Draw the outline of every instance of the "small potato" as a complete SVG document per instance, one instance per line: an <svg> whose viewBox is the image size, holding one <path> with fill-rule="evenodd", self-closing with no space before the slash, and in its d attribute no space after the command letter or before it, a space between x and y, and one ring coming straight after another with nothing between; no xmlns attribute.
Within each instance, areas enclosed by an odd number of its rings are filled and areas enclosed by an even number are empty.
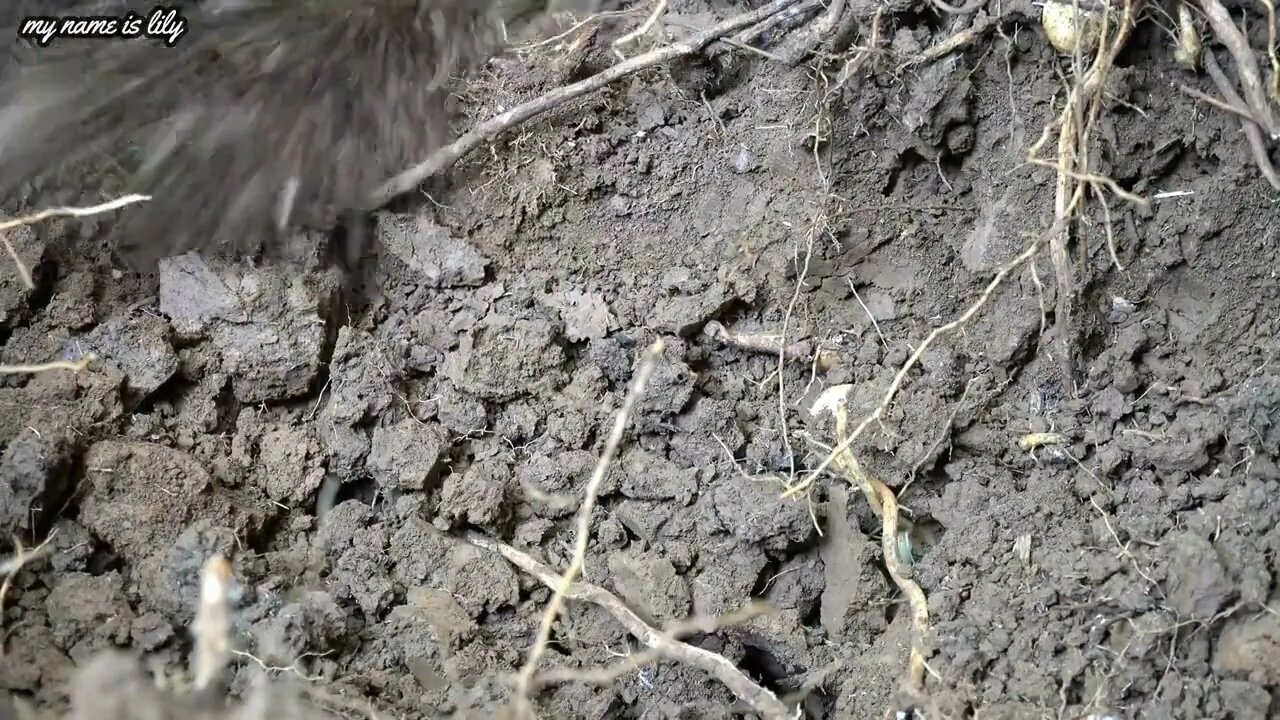
<svg viewBox="0 0 1280 720"><path fill-rule="evenodd" d="M1046 0L1043 6L1041 20L1046 36L1050 43L1060 54L1069 55L1074 53L1078 42L1081 55L1089 56L1097 49L1101 28L1101 13L1086 9L1083 5L1078 8L1070 1Z"/></svg>

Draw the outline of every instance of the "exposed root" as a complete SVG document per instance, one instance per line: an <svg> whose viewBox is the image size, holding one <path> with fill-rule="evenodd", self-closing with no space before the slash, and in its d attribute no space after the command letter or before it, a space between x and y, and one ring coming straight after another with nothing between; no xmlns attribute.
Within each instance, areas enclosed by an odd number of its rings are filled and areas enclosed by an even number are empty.
<svg viewBox="0 0 1280 720"><path fill-rule="evenodd" d="M1180 2L1178 6L1178 21L1177 46L1174 53L1174 58L1179 67L1193 73L1200 65L1203 49L1203 45L1190 8L1187 2Z"/></svg>
<svg viewBox="0 0 1280 720"><path fill-rule="evenodd" d="M1268 34L1268 44L1267 55L1271 68L1271 81L1269 91L1270 97L1275 103L1280 104L1280 45L1277 38L1277 14L1274 0L1260 0L1267 12Z"/></svg>
<svg viewBox="0 0 1280 720"><path fill-rule="evenodd" d="M75 361L59 360L36 364L0 364L0 375L11 374L36 374L58 370L67 370L73 372L82 372L87 369L89 365L97 359L95 355L90 353Z"/></svg>
<svg viewBox="0 0 1280 720"><path fill-rule="evenodd" d="M16 218L0 221L0 233L19 227L31 225L44 220L57 217L85 217L113 211L134 203L150 200L151 196L132 194L101 204L89 207L61 207L47 209ZM25 286L30 290L35 289L34 281L29 270L6 235L0 234L0 241L13 262Z"/></svg>
<svg viewBox="0 0 1280 720"><path fill-rule="evenodd" d="M1266 133L1274 137L1280 136L1280 128L1269 102L1267 90L1263 83L1255 55L1246 38L1236 25L1229 12L1219 0L1200 0L1200 4L1218 40L1226 46L1236 66L1245 104ZM1267 55L1274 58L1274 48L1270 48ZM1274 42L1274 23L1271 37Z"/></svg>
<svg viewBox="0 0 1280 720"><path fill-rule="evenodd" d="M937 433L935 439L926 451L913 465L907 477L906 482L901 485L898 494L902 494L915 480L925 461L947 441L951 438L954 425L958 413L962 410L974 384L979 378L974 376L966 384L960 398L956 402L945 423Z"/></svg>
<svg viewBox="0 0 1280 720"><path fill-rule="evenodd" d="M932 331L916 348L899 369L878 406L860 422L848 436L843 438L821 463L807 474L804 479L786 490L783 497L791 497L808 491L814 484L817 478L839 459L842 453L848 451L867 428L881 419L905 382L907 376L928 349L938 338L962 327L985 306L995 291L1012 272L1036 254L1044 238L1058 231L1064 222L1060 219L1043 235L1037 238L1020 254L1001 267L975 302L956 318Z"/></svg>
<svg viewBox="0 0 1280 720"><path fill-rule="evenodd" d="M906 567L898 546L902 523L895 494L885 483L865 472L849 447L838 447L833 453L834 463L849 482L860 490L873 511L881 520L882 533L881 542L884 561L892 579L907 599L912 619L912 638L906 678L908 690L922 691L926 667L924 659L924 640L929 628L929 621L926 597L917 583L910 578L910 570ZM827 401L815 408L815 412L829 411L835 416L835 436L842 446L848 435L849 420L847 399L852 388L851 384L830 388Z"/></svg>
<svg viewBox="0 0 1280 720"><path fill-rule="evenodd" d="M1097 53L1089 67L1069 90L1062 111L1028 152L1029 163L1054 169L1056 173L1055 212L1057 231L1049 236L1050 259L1057 281L1055 324L1063 347L1059 350L1066 378L1072 376L1074 353L1070 341L1072 323L1071 310L1078 283L1067 251L1072 224L1084 201L1088 190L1093 190L1100 198L1104 189L1137 205L1145 206L1149 201L1123 189L1111 179L1093 172L1090 152L1092 135L1103 106L1106 79L1119 53L1129 39L1143 0L1125 0L1118 28L1112 28L1112 12L1101 11ZM1051 160L1039 156L1055 126L1058 132L1056 157ZM1108 248L1117 267L1119 262L1108 226ZM1073 63L1078 72L1084 59L1078 46ZM1104 211L1109 226L1110 207L1104 204Z"/></svg>
<svg viewBox="0 0 1280 720"><path fill-rule="evenodd" d="M1065 443L1068 438L1058 433L1042 433L1032 433L1026 434L1018 438L1017 444L1020 449L1026 452L1030 452L1037 448L1049 445L1059 445Z"/></svg>
<svg viewBox="0 0 1280 720"><path fill-rule="evenodd" d="M974 22L973 25L926 49L905 61L899 71L908 67L936 61L975 42L986 34L999 26L999 19L989 17Z"/></svg>
<svg viewBox="0 0 1280 720"><path fill-rule="evenodd" d="M541 48L553 45L562 41L573 35L583 28L610 17L619 17L635 14L635 10L621 10L619 11L609 11L593 14L576 23L569 28L553 36L523 45L511 47L509 51L516 54L524 54L536 51Z"/></svg>
<svg viewBox="0 0 1280 720"><path fill-rule="evenodd" d="M3 581L0 581L0 657L3 657L5 651L4 644L4 603L15 575L27 565L43 557L51 552L50 543L56 534L56 530L32 550L26 550L19 539L14 538L14 553L11 557L0 560L0 575L3 575Z"/></svg>
<svg viewBox="0 0 1280 720"><path fill-rule="evenodd" d="M642 652L629 655L622 661L610 667L593 669L560 669L547 671L536 676L534 684L538 688L562 683L575 682L605 686L660 659L669 658L667 644L651 647ZM753 601L736 612L716 617L695 617L674 624L663 631L663 637L669 641L678 640L688 635L713 633L721 629L742 624L769 611L768 605Z"/></svg>
<svg viewBox="0 0 1280 720"><path fill-rule="evenodd" d="M761 38L764 34L794 17L801 16L822 6L822 0L803 0L797 4L789 8L789 13L777 13L761 20L734 36L733 40L739 43L748 45Z"/></svg>
<svg viewBox="0 0 1280 720"><path fill-rule="evenodd" d="M879 47L882 41L884 8L879 8L873 16L869 36L865 46L855 49L853 55L846 60L838 73L832 87L827 92L825 96L829 99L866 65L875 52L879 52Z"/></svg>
<svg viewBox="0 0 1280 720"><path fill-rule="evenodd" d="M467 154L512 128L563 103L602 88L617 80L647 68L700 52L714 42L729 34L776 15L797 4L801 0L775 0L756 10L736 16L689 36L682 41L643 54L617 64L589 78L554 90L482 122L452 143L432 153L419 164L393 177L368 196L365 209L371 210L381 207L395 197L412 191L430 177L452 166Z"/></svg>
<svg viewBox="0 0 1280 720"><path fill-rule="evenodd" d="M230 562L222 556L213 556L205 563L201 578L200 600L193 627L195 643L193 662L194 689L202 690L210 686L222 671L231 655L231 645L230 641L232 622L231 607L234 577Z"/></svg>
<svg viewBox="0 0 1280 720"><path fill-rule="evenodd" d="M564 597L596 604L614 616L635 638L657 652L655 656L673 660L704 670L721 682L764 720L789 720L795 717L774 693L756 683L723 656L675 639L670 631L664 633L651 627L614 595L601 587L585 582L574 582L565 587L563 576L520 550L482 535L471 533L466 536L470 542L482 548L496 552L518 567L532 575L545 585L556 590L565 589Z"/></svg>
<svg viewBox="0 0 1280 720"><path fill-rule="evenodd" d="M976 12L986 6L987 0L968 0L961 6L952 5L944 0L930 0L934 7L945 13L958 15L969 14Z"/></svg>
<svg viewBox="0 0 1280 720"><path fill-rule="evenodd" d="M1220 104L1241 117L1241 127L1260 172L1274 189L1280 190L1280 178L1270 159L1263 133L1264 122L1255 115L1253 111L1232 85L1218 63L1213 52L1205 50L1204 57L1205 68L1218 91L1226 100Z"/></svg>
<svg viewBox="0 0 1280 720"><path fill-rule="evenodd" d="M838 26L845 9L846 4L845 0L830 0L825 11L817 20L810 23L799 33L797 38L789 48L780 54L781 61L792 68L797 65L810 55L825 39L833 33Z"/></svg>
<svg viewBox="0 0 1280 720"><path fill-rule="evenodd" d="M821 352L812 340L802 340L785 344L784 336L764 333L735 333L729 330L719 321L710 321L704 327L704 333L710 338L718 341L729 347L747 351L781 356L788 361L808 361L812 359L821 366L835 362L836 358L833 354Z"/></svg>
<svg viewBox="0 0 1280 720"><path fill-rule="evenodd" d="M612 47L615 53L620 60L626 59L621 50L622 46L632 43L649 33L666 12L668 5L668 0L656 0L653 9L641 25L613 42Z"/></svg>
<svg viewBox="0 0 1280 720"><path fill-rule="evenodd" d="M570 563L558 580L548 584L554 591L541 621L538 634L529 650L525 664L517 675L514 702L519 717L529 717L529 692L540 660L548 645L553 627L583 567L591 529L590 524L600 487L609 465L619 449L623 434L636 405L643 394L657 362L665 348L660 338L653 343L642 358L631 387L623 401L603 450L585 489L576 524L575 543Z"/></svg>
<svg viewBox="0 0 1280 720"><path fill-rule="evenodd" d="M1242 118L1242 128L1260 172L1274 189L1280 190L1280 178L1271 162L1264 133L1272 140L1280 139L1280 125L1271 105L1272 101L1280 104L1280 59L1277 59L1275 6L1273 0L1260 0L1267 12L1268 32L1268 45L1267 54L1272 70L1270 86L1264 85L1254 52L1228 11L1219 0L1200 0L1200 4L1216 37L1227 49L1236 67L1243 95L1226 76L1213 53L1207 50L1203 52L1204 66L1222 99L1218 100L1195 91L1188 91L1195 96Z"/></svg>

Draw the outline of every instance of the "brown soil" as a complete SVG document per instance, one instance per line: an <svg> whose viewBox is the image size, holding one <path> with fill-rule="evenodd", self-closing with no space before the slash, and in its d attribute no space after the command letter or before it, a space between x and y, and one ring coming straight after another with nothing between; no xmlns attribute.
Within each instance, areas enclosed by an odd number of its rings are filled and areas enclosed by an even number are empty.
<svg viewBox="0 0 1280 720"><path fill-rule="evenodd" d="M348 297L332 271L178 257L148 276L117 268L94 223L54 223L9 235L36 271L37 291L25 291L7 259L0 264L0 363L98 354L88 372L0 378L0 527L31 545L53 533L50 555L15 574L5 599L0 688L57 713L77 694L80 717L193 717L191 707L146 704L186 667L200 566L212 552L230 554L242 589L234 638L294 691L349 717L485 717L505 698L505 679L519 667L550 593L499 557L461 540L462 530L482 530L562 568L573 545L572 513L643 349L660 336L668 345L603 489L584 574L658 625L767 599L773 613L692 641L724 655L781 696L808 686L807 718L877 718L891 706L906 664L911 617L884 567L876 517L840 477L827 474L808 497L783 501L777 479L819 464L833 440L802 411L826 387L851 382L855 418L872 409L914 346L973 302L997 269L1053 222L1053 172L1026 164L1027 150L1062 103L1058 65L1028 7L1008 9L1002 26L950 58L898 71L886 60L835 92L816 154L812 140L825 92L813 72L735 50L635 76L533 122L465 160L429 198L378 217L382 256L368 259L362 293ZM1256 170L1235 118L1183 95L1176 83L1209 84L1176 68L1166 35L1144 22L1108 82L1110 105L1094 144L1105 174L1153 200L1148 210L1111 201L1120 270L1110 261L1101 211L1092 204L1075 246L1082 291L1071 329L1080 353L1070 377L1040 323L1054 331L1053 273L1047 259L1015 273L968 326L931 347L889 411L854 448L865 466L897 491L916 532L914 575L930 601L925 718L1269 718L1280 710L1280 465L1280 205ZM703 672L665 660L602 687L565 683L538 697L545 718L721 717L743 712L727 689ZM609 63L607 46L567 69L555 48L494 60L464 95L467 118L479 119ZM601 667L640 647L599 607L571 602L544 661L550 666ZM906 56L968 26L972 20L896 4L885 21L891 49ZM788 361L722 342L712 320L737 333L766 332L819 344L835 362ZM679 22L701 26L738 8L673 1ZM262 667L237 656L231 694L251 694ZM321 532L315 516L327 477L342 483ZM1017 440L1029 432L1059 432L1066 442L1023 451ZM149 674L119 660L92 662L108 649L140 656Z"/></svg>

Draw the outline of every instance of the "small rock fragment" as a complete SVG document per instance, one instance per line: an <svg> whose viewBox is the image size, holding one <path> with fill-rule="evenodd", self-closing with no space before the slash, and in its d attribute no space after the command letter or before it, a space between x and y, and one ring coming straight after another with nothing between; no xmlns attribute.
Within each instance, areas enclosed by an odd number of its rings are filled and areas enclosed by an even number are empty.
<svg viewBox="0 0 1280 720"><path fill-rule="evenodd" d="M186 628L193 622L198 605L201 579L205 563L213 555L231 556L238 548L236 535L231 529L200 520L188 527L170 544L159 547L139 564L138 583L148 600L148 605L155 608L175 625Z"/></svg>
<svg viewBox="0 0 1280 720"><path fill-rule="evenodd" d="M178 357L169 339L170 325L164 319L147 313L142 313L135 316L117 315L110 318L76 343L82 352L93 352L104 362L116 365L127 379L127 388L135 402L148 398L175 375L179 366Z"/></svg>
<svg viewBox="0 0 1280 720"><path fill-rule="evenodd" d="M1170 560L1168 584L1169 604L1181 617L1208 620L1224 607L1234 589L1216 549L1209 540L1190 532L1182 532L1168 536L1163 544L1171 556Z"/></svg>
<svg viewBox="0 0 1280 720"><path fill-rule="evenodd" d="M438 288L459 287L476 287L483 284L489 261L473 246L452 236L448 229L441 226L422 214L393 214L383 212L376 215L377 232L381 245L413 271L414 279L429 287Z"/></svg>
<svg viewBox="0 0 1280 720"><path fill-rule="evenodd" d="M160 262L160 311L167 316L180 336L192 339L206 338L221 352L222 371L233 378L234 395L243 403L254 403L292 399L307 393L321 368L328 332L328 322L337 294L336 272L299 274L289 268L270 266L252 269L186 255Z"/></svg>
<svg viewBox="0 0 1280 720"><path fill-rule="evenodd" d="M21 432L5 446L0 458L0 527L27 531L34 530L33 521L38 525L43 523L47 514L57 512L69 490L69 480L75 452L78 445L76 437L69 428L51 423L37 423L45 429L38 432L33 428Z"/></svg>
<svg viewBox="0 0 1280 720"><path fill-rule="evenodd" d="M564 349L556 342L560 333L559 324L540 316L520 317L490 314L461 339L458 349L449 354L445 362L445 373L457 388L484 399L500 401L509 400L544 387L559 385L563 378Z"/></svg>
<svg viewBox="0 0 1280 720"><path fill-rule="evenodd" d="M456 543L451 549L446 563L448 568L444 587L454 596L474 619L484 612L492 612L505 606L513 606L518 600L519 594L518 579L511 565L498 555L465 543Z"/></svg>
<svg viewBox="0 0 1280 720"><path fill-rule="evenodd" d="M597 293L585 293L573 290L552 295L548 299L548 303L559 311L565 326L565 336L572 342L602 338L618 327L618 322L609 309L606 299Z"/></svg>
<svg viewBox="0 0 1280 720"><path fill-rule="evenodd" d="M446 478L443 484L438 514L444 519L484 527L492 526L504 519L511 509L507 501L507 493L513 474L509 464L498 459L489 459L474 463L463 473L453 473Z"/></svg>
<svg viewBox="0 0 1280 720"><path fill-rule="evenodd" d="M608 563L613 584L628 606L652 623L662 626L685 618L689 615L692 603L688 583L679 575L670 561L652 552L634 554L615 552L609 556Z"/></svg>
<svg viewBox="0 0 1280 720"><path fill-rule="evenodd" d="M314 495L322 483L326 473L319 444L316 438L303 429L283 424L271 424L258 441L257 465L254 474L268 496L274 501L296 506L305 502Z"/></svg>
<svg viewBox="0 0 1280 720"><path fill-rule="evenodd" d="M1252 618L1236 621L1224 628L1217 640L1213 660L1213 668L1220 675L1239 673L1247 677L1255 677L1264 684L1272 688L1280 688L1280 618L1273 614L1259 614Z"/></svg>
<svg viewBox="0 0 1280 720"><path fill-rule="evenodd" d="M621 488L623 494L630 498L644 500L661 500L674 499L685 505L691 502L697 491L698 483L696 470L692 468L682 468L664 458L643 450L634 450L627 453L622 459L622 467L625 474Z"/></svg>
<svg viewBox="0 0 1280 720"><path fill-rule="evenodd" d="M221 320L242 321L247 320L244 309L240 308L233 284L227 282L199 256L193 252L159 261L159 305L161 313L169 317L176 331L183 336L197 336L203 334L213 322Z"/></svg>
<svg viewBox="0 0 1280 720"><path fill-rule="evenodd" d="M410 418L389 427L379 427L374 430L368 461L368 466L374 478L383 489L421 490L438 475L448 444L447 436L434 424L426 424Z"/></svg>
<svg viewBox="0 0 1280 720"><path fill-rule="evenodd" d="M758 163L748 148L743 144L734 156L731 165L734 172L738 174L743 174L748 173L754 170L758 167Z"/></svg>
<svg viewBox="0 0 1280 720"><path fill-rule="evenodd" d="M142 561L158 549L171 546L186 526L197 518L232 528L240 538L259 532L266 520L268 503L261 496L216 485L203 464L187 453L151 443L112 440L99 442L89 447L84 459L86 481L80 519L91 532L110 543L115 552L134 562Z"/></svg>
<svg viewBox="0 0 1280 720"><path fill-rule="evenodd" d="M122 579L116 571L96 576L78 572L69 573L58 578L46 601L45 607L57 643L63 649L68 649L83 639L97 647L109 643L123 644L128 638L134 616L124 596Z"/></svg>
<svg viewBox="0 0 1280 720"><path fill-rule="evenodd" d="M762 551L755 547L743 545L732 538L721 536L700 548L696 575L692 581L694 613L700 616L717 616L737 609L745 598L750 597L767 563L767 559Z"/></svg>
<svg viewBox="0 0 1280 720"><path fill-rule="evenodd" d="M803 499L782 499L782 484L764 478L748 479L730 476L717 483L710 491L710 511L716 524L743 542L761 545L770 550L783 550L791 543L804 542L811 537L815 529Z"/></svg>

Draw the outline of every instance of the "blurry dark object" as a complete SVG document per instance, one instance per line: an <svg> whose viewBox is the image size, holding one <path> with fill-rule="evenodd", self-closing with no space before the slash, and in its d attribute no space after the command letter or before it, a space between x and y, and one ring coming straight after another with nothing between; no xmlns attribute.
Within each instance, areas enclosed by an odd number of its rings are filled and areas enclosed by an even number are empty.
<svg viewBox="0 0 1280 720"><path fill-rule="evenodd" d="M0 92L0 199L9 210L27 188L67 184L66 168L107 158L126 179L120 190L153 195L152 201L123 210L112 235L122 256L139 267L187 250L255 253L277 247L291 225L329 229L374 187L448 141L447 82L498 49L504 25L530 21L548 12L590 4L580 0L211 0L177 3L189 26L174 48L152 39L109 40L63 39L44 49L17 38L20 13L39 6L44 14L150 13L155 3L82 1L78 13L65 2L20 2L0 12L13 43ZM358 233L348 232L347 256L362 255Z"/></svg>

